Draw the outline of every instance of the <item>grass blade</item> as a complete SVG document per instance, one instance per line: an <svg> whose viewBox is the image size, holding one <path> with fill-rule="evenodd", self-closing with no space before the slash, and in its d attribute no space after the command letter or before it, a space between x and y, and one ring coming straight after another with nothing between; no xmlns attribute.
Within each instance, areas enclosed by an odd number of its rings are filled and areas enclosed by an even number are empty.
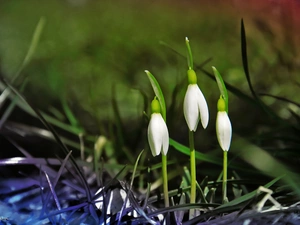
<svg viewBox="0 0 300 225"><path fill-rule="evenodd" d="M53 197L58 210L61 210L61 207L58 199L54 189L56 188L53 186L47 173L44 171L45 176L47 180L49 186ZM50 191L49 193L49 199L50 197ZM47 202L47 200L45 204L46 206Z"/></svg>
<svg viewBox="0 0 300 225"><path fill-rule="evenodd" d="M217 209L225 208L228 207L238 205L247 201L254 197L256 195L257 191L255 190L238 198L231 201L216 208ZM285 176L283 175L276 178L264 185L265 188L269 188Z"/></svg>
<svg viewBox="0 0 300 225"><path fill-rule="evenodd" d="M122 208L120 212L120 217L117 224L119 225L121 221L122 215L123 217L123 212L125 209L128 199L128 192L129 194L132 190L132 188L136 172L139 161L144 151L143 149L138 156L137 158L134 166L132 175L130 184L129 189L127 193L126 198L123 204ZM139 207L140 210L138 211L144 211ZM150 218L149 220L151 221Z"/></svg>
<svg viewBox="0 0 300 225"><path fill-rule="evenodd" d="M244 70L249 87L252 94L256 97L256 94L253 88L250 77L248 65L247 52L246 34L243 20L242 18L241 23L241 47L242 61Z"/></svg>
<svg viewBox="0 0 300 225"><path fill-rule="evenodd" d="M244 71L248 84L250 90L253 96L258 104L267 114L280 121L283 120L275 114L273 110L272 110L263 102L261 100L254 90L250 77L249 69L248 65L247 50L246 33L244 25L243 18L241 21L241 48L242 60Z"/></svg>
<svg viewBox="0 0 300 225"><path fill-rule="evenodd" d="M54 190L57 184L60 177L61 177L62 173L66 166L66 164L72 152L71 150L68 155L65 158L63 162L60 167L59 171L57 172L57 176L56 176L54 181L51 186L51 184L47 174L45 170L44 172L47 178L48 184L49 182L49 188L50 186L51 192L55 192L54 191ZM50 198L50 191L46 197L45 202L46 203L44 203L41 215L45 212L47 204ZM59 202L58 199L56 204L59 206ZM62 209L58 207L58 210ZM52 193L54 198L55 197L53 193ZM53 188L53 191L52 190ZM55 201L56 203L56 200Z"/></svg>
<svg viewBox="0 0 300 225"><path fill-rule="evenodd" d="M31 109L35 112L37 116L46 128L51 131L56 141L62 150L66 155L68 155L70 151L69 150L64 143L63 143L54 129L41 114L38 110L34 108L30 102L26 100L24 96L23 96L11 85L1 77L2 82L6 84L17 96L30 106ZM91 196L90 190L87 182L84 176L76 162L73 156L71 154L70 158L71 162L79 176L82 183L85 189L88 201L89 202L91 202L92 197Z"/></svg>
<svg viewBox="0 0 300 225"><path fill-rule="evenodd" d="M68 105L68 104L65 98L64 97L61 101L62 106L65 113L67 117L69 122L70 122L71 126L75 128L80 133L84 133L84 132L83 128L79 125L79 121L76 118Z"/></svg>
<svg viewBox="0 0 300 225"><path fill-rule="evenodd" d="M30 45L27 53L23 61L21 66L15 75L12 80L12 83L17 79L21 72L24 68L30 61L33 55L39 41L40 37L42 33L42 31L45 25L45 18L41 17L35 29Z"/></svg>
<svg viewBox="0 0 300 225"><path fill-rule="evenodd" d="M222 160L218 158L214 157L213 156L204 154L200 152L196 152L196 158L203 161L210 162L215 164L222 165ZM188 155L190 154L190 149L187 147L181 144L170 138L169 141L170 146L172 146L177 150L180 152L185 154Z"/></svg>
<svg viewBox="0 0 300 225"><path fill-rule="evenodd" d="M284 165L267 152L261 148L249 142L243 138L239 138L234 141L231 151L237 154L244 160L260 171L268 175L268 176L277 177L285 175L283 179L288 185L290 185L293 190L300 196L300 190L299 185L300 181L299 176L291 171L288 167Z"/></svg>

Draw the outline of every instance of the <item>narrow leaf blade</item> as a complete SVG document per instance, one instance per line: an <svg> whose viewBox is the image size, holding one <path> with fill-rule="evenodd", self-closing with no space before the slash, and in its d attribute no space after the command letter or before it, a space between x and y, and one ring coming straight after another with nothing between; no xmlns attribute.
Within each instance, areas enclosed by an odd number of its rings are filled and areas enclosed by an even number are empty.
<svg viewBox="0 0 300 225"><path fill-rule="evenodd" d="M146 73L153 89L155 94L157 97L160 103L161 111L161 113L165 121L166 121L166 106L164 96L161 89L159 84L155 77L147 70L145 70Z"/></svg>
<svg viewBox="0 0 300 225"><path fill-rule="evenodd" d="M220 92L226 103L226 110L228 114L228 93L224 82L221 75L220 74L217 69L213 66L212 68L218 85Z"/></svg>

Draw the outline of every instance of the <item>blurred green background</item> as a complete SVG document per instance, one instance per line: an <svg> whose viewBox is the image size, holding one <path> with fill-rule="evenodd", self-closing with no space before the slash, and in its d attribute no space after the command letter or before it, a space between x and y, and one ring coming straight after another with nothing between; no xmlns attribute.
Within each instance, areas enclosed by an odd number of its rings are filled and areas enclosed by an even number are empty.
<svg viewBox="0 0 300 225"><path fill-rule="evenodd" d="M299 46L299 33L296 28L300 21L295 12L300 8L296 1L220 1L141 1L135 0L97 1L93 0L45 1L34 0L20 1L0 1L0 72L10 80L18 70L28 50L33 32L40 18L44 17L46 21L40 40L32 60L22 72L21 77L26 77L28 82L23 92L25 96L39 108L46 112L51 105L60 108L60 101L66 101L87 131L94 134L109 132L106 125L115 119L111 98L115 98L127 136L124 144L134 145L138 152L145 147L146 136L138 140L142 143L133 143L140 120L145 122L142 130L145 134L147 126L143 117L143 111L150 112L144 106L144 93L149 103L155 95L143 70L150 70L161 84L169 111L167 116L171 137L187 145L187 131L182 110L182 103L186 87L185 79L187 70L185 37L189 37L195 62L198 65L210 59L202 68L212 74L211 66L215 66L221 73L225 81L250 96L248 84L243 71L241 55L240 26L243 17L247 36L249 68L255 91L259 93L266 93L283 97L299 102L298 92L300 80L298 73L300 65ZM235 95L229 94L229 111L235 134L248 138L271 130L279 124L265 115L261 110ZM216 82L198 70L198 83L207 99L210 110L211 120L207 132L199 131L196 135L196 145L205 153L218 146L215 135L216 104L219 94ZM294 122L291 111L299 114L299 108L269 97L262 97L263 101L277 112L280 117Z"/></svg>

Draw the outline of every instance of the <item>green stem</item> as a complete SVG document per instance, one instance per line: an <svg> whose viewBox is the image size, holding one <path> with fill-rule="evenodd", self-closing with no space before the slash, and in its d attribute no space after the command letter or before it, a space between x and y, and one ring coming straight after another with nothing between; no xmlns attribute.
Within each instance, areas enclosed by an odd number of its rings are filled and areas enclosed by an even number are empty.
<svg viewBox="0 0 300 225"><path fill-rule="evenodd" d="M167 165L167 156L162 153L162 166L163 182L163 187L164 197L165 207L169 207L169 201L168 186L168 182Z"/></svg>
<svg viewBox="0 0 300 225"><path fill-rule="evenodd" d="M190 204L195 203L196 199L196 161L194 143L194 133L193 131L189 131L189 137L190 155L190 163L191 169L190 167L191 173L191 187ZM194 217L194 213L195 211L196 210L192 209L190 211L190 219Z"/></svg>
<svg viewBox="0 0 300 225"><path fill-rule="evenodd" d="M186 38L186 44L188 56L187 58L188 62L188 65L189 69L193 69L193 58L189 42L188 38Z"/></svg>
<svg viewBox="0 0 300 225"><path fill-rule="evenodd" d="M224 203L228 202L227 195L227 151L223 151L224 155L223 153L223 180L222 187L223 203Z"/></svg>

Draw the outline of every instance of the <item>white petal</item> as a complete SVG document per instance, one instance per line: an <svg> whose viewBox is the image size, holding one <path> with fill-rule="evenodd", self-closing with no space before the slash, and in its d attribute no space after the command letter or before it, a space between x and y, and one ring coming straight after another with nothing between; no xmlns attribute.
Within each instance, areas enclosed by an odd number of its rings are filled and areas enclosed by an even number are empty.
<svg viewBox="0 0 300 225"><path fill-rule="evenodd" d="M151 116L150 122L148 128L148 140L153 157L159 155L162 150L166 155L168 150L169 144L169 136L167 127L160 113L153 113Z"/></svg>
<svg viewBox="0 0 300 225"><path fill-rule="evenodd" d="M224 111L219 111L217 114L216 128L217 136L218 141L223 151L228 151L230 147L232 134L232 128L230 120L226 112Z"/></svg>
<svg viewBox="0 0 300 225"><path fill-rule="evenodd" d="M197 100L200 113L201 121L202 125L204 129L207 127L209 119L209 113L207 103L205 98L199 87L197 85Z"/></svg>
<svg viewBox="0 0 300 225"><path fill-rule="evenodd" d="M208 107L204 96L198 86L198 85L194 84L192 85L188 85L188 87L184 100L184 115L188 126L191 131L196 131L199 120L199 116L200 116L202 125L205 129L206 128L208 123L209 117Z"/></svg>
<svg viewBox="0 0 300 225"><path fill-rule="evenodd" d="M184 102L184 115L188 126L190 131L196 131L199 120L199 111L196 99L197 93L196 95L195 85L189 85L185 95Z"/></svg>

